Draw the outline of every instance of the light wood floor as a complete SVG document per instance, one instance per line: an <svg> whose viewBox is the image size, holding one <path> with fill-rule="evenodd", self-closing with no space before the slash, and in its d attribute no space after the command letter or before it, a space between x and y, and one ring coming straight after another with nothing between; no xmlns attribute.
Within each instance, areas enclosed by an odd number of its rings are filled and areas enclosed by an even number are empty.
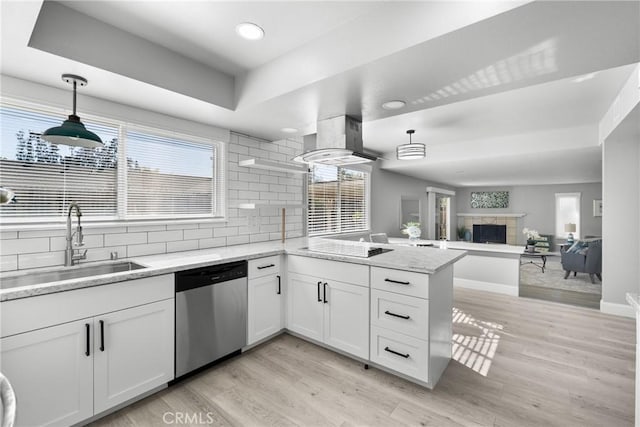
<svg viewBox="0 0 640 427"><path fill-rule="evenodd" d="M168 421L175 421L175 411L199 417L196 423L211 421L213 425L279 426L300 425L308 426L323 425L349 426L362 425L393 426L411 425L556 426L632 426L634 410L634 388L635 324L634 320L605 315L595 310L536 300L456 288L454 307L454 357L435 390L431 391L376 369L364 370L362 364L289 335L283 335L254 349L98 421L94 425L138 426L163 425L163 414L169 413Z"/></svg>
<svg viewBox="0 0 640 427"><path fill-rule="evenodd" d="M582 292L568 291L570 290L554 289L545 287L520 284L519 287L519 295L522 297L533 298L557 302L591 308L599 309L600 305L601 295Z"/></svg>

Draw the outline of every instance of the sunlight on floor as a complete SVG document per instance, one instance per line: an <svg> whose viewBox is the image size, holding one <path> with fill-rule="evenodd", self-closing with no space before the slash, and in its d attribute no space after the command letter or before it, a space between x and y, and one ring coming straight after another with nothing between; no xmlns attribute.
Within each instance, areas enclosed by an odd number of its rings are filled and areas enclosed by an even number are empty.
<svg viewBox="0 0 640 427"><path fill-rule="evenodd" d="M503 326L499 324L477 320L470 315L454 307L453 310L453 319L454 329L459 331L467 328L466 333L453 333L452 355L452 359L482 375L487 376L501 336L498 332L503 330Z"/></svg>

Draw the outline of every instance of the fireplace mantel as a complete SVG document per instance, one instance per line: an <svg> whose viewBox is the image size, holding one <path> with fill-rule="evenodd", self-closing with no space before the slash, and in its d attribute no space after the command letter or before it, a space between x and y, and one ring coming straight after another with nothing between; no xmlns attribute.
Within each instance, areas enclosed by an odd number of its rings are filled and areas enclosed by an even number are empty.
<svg viewBox="0 0 640 427"><path fill-rule="evenodd" d="M456 215L460 217L522 217L526 216L526 213L494 213L485 212L481 213L457 213Z"/></svg>

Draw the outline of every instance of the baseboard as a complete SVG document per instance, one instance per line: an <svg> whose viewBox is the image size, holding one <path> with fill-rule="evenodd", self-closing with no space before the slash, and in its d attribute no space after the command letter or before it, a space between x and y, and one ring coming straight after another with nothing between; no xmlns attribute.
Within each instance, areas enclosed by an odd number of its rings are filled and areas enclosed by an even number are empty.
<svg viewBox="0 0 640 427"><path fill-rule="evenodd" d="M626 317L632 318L636 318L636 312L633 307L627 304L623 304L607 302L600 300L600 311L604 313L609 314Z"/></svg>
<svg viewBox="0 0 640 427"><path fill-rule="evenodd" d="M515 296L519 295L518 288L519 287L480 281L458 278L454 277L454 286L459 287L492 292L497 293Z"/></svg>

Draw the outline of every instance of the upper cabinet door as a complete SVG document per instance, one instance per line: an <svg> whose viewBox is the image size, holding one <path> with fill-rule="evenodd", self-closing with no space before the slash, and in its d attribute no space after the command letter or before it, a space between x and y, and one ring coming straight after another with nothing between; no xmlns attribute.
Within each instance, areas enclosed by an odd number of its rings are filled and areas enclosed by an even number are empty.
<svg viewBox="0 0 640 427"><path fill-rule="evenodd" d="M284 291L282 280L280 275L273 274L249 280L248 285L248 332L247 336L249 345L278 332L283 328L282 314Z"/></svg>
<svg viewBox="0 0 640 427"><path fill-rule="evenodd" d="M323 290L322 285L323 282L314 277L302 275L295 273L289 273L288 278L288 286L287 290L289 298L288 311L288 329L307 337L319 341L323 341L323 309L322 294Z"/></svg>
<svg viewBox="0 0 640 427"><path fill-rule="evenodd" d="M16 394L17 405L16 426L68 426L93 416L93 358L92 337L93 333L92 318L45 328L0 339L0 370L10 381Z"/></svg>
<svg viewBox="0 0 640 427"><path fill-rule="evenodd" d="M335 281L328 281L323 286L324 296L323 300L324 310L324 343L364 359L369 359L369 288Z"/></svg>
<svg viewBox="0 0 640 427"><path fill-rule="evenodd" d="M169 299L96 317L94 321L95 336L94 343L95 362L94 377L95 399L95 414L99 413L116 405L166 383L174 378L174 299Z"/></svg>

